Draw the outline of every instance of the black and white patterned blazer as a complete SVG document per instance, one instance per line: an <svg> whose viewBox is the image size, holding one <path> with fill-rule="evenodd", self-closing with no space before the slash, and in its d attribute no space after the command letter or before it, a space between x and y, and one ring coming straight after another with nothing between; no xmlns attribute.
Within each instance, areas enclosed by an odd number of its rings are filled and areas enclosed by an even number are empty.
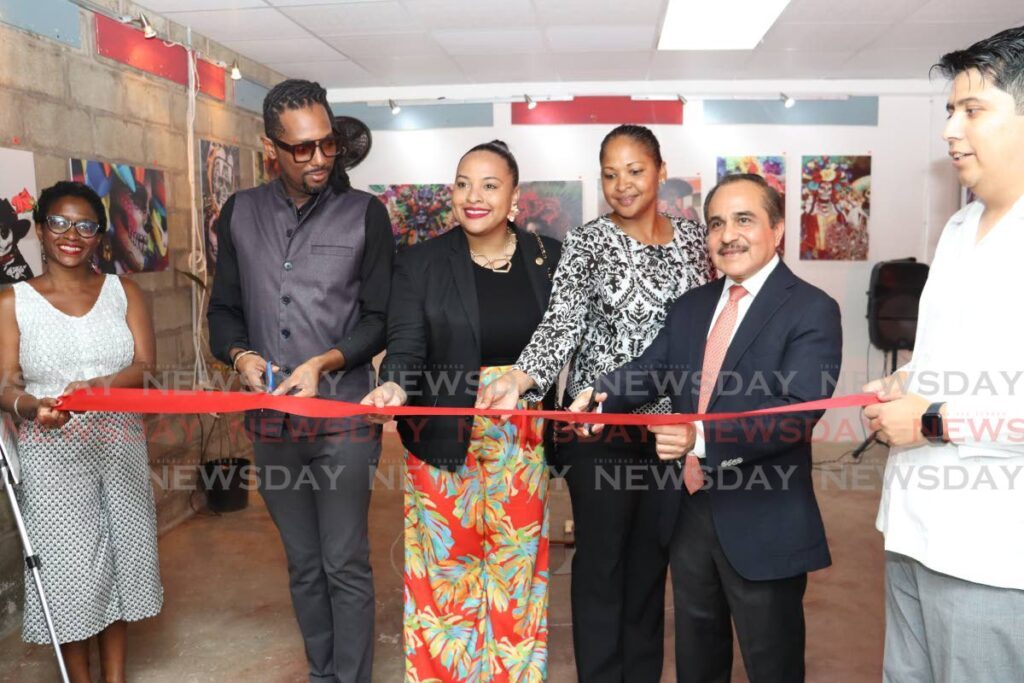
<svg viewBox="0 0 1024 683"><path fill-rule="evenodd" d="M664 245L645 245L626 234L606 215L570 231L562 246L562 255L555 273L550 302L542 321L515 365L530 376L537 384L536 395L547 394L565 363L570 362L567 392L570 399L592 384L595 378L635 359L648 347L662 327L670 307L684 292L706 283L714 277L707 246L706 227L689 220L669 217L674 231L673 241ZM635 412L671 412L667 398L640 408Z"/></svg>

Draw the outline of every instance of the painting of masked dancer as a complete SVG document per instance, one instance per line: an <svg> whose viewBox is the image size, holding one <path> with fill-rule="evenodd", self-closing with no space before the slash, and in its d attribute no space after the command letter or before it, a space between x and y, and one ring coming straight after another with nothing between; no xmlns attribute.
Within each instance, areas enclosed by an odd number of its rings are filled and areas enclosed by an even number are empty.
<svg viewBox="0 0 1024 683"><path fill-rule="evenodd" d="M520 183L520 193L515 221L518 226L528 231L551 237L560 241L564 239L570 229L582 224L582 181L534 181Z"/></svg>
<svg viewBox="0 0 1024 683"><path fill-rule="evenodd" d="M369 191L377 196L387 207L391 221L395 242L398 247L419 243L448 231L454 223L451 207L451 186L446 184L401 184L397 185L369 185Z"/></svg>
<svg viewBox="0 0 1024 683"><path fill-rule="evenodd" d="M207 264L212 265L216 263L218 246L216 230L216 223L223 205L230 196L239 189L240 157L239 148L207 140L200 140L200 172L202 192L204 231L206 246Z"/></svg>
<svg viewBox="0 0 1024 683"><path fill-rule="evenodd" d="M779 193L783 211L783 218L785 214L785 158L781 156L734 156L730 157L717 157L717 177L718 181L728 175L743 173L750 173L758 175L765 179L768 184ZM783 239L776 250L780 256L784 256L785 239Z"/></svg>
<svg viewBox="0 0 1024 683"><path fill-rule="evenodd" d="M868 225L870 213L871 185L871 156L804 156L802 166L800 259L805 260L868 260Z"/></svg>
<svg viewBox="0 0 1024 683"><path fill-rule="evenodd" d="M167 192L163 171L90 160L71 159L71 175L73 180L87 184L101 197L108 214L108 229L103 235L101 245L97 252L97 267L101 272L117 274L166 270L168 264L168 234L166 200Z"/></svg>

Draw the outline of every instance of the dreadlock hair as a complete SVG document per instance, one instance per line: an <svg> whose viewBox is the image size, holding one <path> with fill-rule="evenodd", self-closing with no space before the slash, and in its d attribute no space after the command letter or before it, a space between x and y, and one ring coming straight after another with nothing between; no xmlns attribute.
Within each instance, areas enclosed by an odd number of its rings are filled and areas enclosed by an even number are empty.
<svg viewBox="0 0 1024 683"><path fill-rule="evenodd" d="M279 137L285 132L279 116L285 111L303 108L318 104L323 107L331 123L333 132L337 135L339 132L334 124L335 118L327 98L327 92L319 83L301 79L287 79L274 86L265 96L263 104L263 120L266 137L273 139ZM343 156L335 158L330 181L336 191L342 192L352 187L342 160ZM340 142L344 146L344 139Z"/></svg>

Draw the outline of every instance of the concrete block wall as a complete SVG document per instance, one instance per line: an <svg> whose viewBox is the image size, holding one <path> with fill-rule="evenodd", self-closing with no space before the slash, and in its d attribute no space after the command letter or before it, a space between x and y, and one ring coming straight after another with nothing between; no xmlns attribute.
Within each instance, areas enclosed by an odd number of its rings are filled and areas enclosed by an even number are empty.
<svg viewBox="0 0 1024 683"><path fill-rule="evenodd" d="M69 177L69 158L95 159L160 169L166 173L170 256L169 270L132 276L145 291L157 334L157 363L166 381L180 386L189 379L194 360L191 321L191 281L174 269L185 269L190 242L190 192L188 174L199 170L187 168L186 131L187 88L97 55L93 13L80 10L82 45L76 49L0 22L0 146L33 151L37 190ZM200 455L200 432L195 415L181 419L147 418L159 526L163 532L191 514L192 477ZM262 118L253 112L233 106L233 82L228 78L226 103L199 94L195 126L196 144L202 137L241 147L241 187L252 186L253 162L262 129ZM22 594L22 563L21 546L5 499L0 502L0 636L20 626ZM193 35L193 46L207 59L230 62L237 60L247 79L271 86L284 77L203 37ZM248 443L241 435L238 418L221 421L210 443L206 458L248 454ZM185 29L147 11L158 32L183 42ZM98 4L117 14L138 14L138 8L123 0L101 0ZM204 416L204 427L209 435L212 419Z"/></svg>

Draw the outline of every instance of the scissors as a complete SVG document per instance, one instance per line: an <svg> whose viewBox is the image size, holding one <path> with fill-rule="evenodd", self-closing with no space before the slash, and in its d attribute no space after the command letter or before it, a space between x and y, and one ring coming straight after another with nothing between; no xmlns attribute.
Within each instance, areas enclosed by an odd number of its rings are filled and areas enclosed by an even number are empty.
<svg viewBox="0 0 1024 683"><path fill-rule="evenodd" d="M268 393L274 391L275 387L275 378L272 359L267 359L265 372L266 376L266 389Z"/></svg>

